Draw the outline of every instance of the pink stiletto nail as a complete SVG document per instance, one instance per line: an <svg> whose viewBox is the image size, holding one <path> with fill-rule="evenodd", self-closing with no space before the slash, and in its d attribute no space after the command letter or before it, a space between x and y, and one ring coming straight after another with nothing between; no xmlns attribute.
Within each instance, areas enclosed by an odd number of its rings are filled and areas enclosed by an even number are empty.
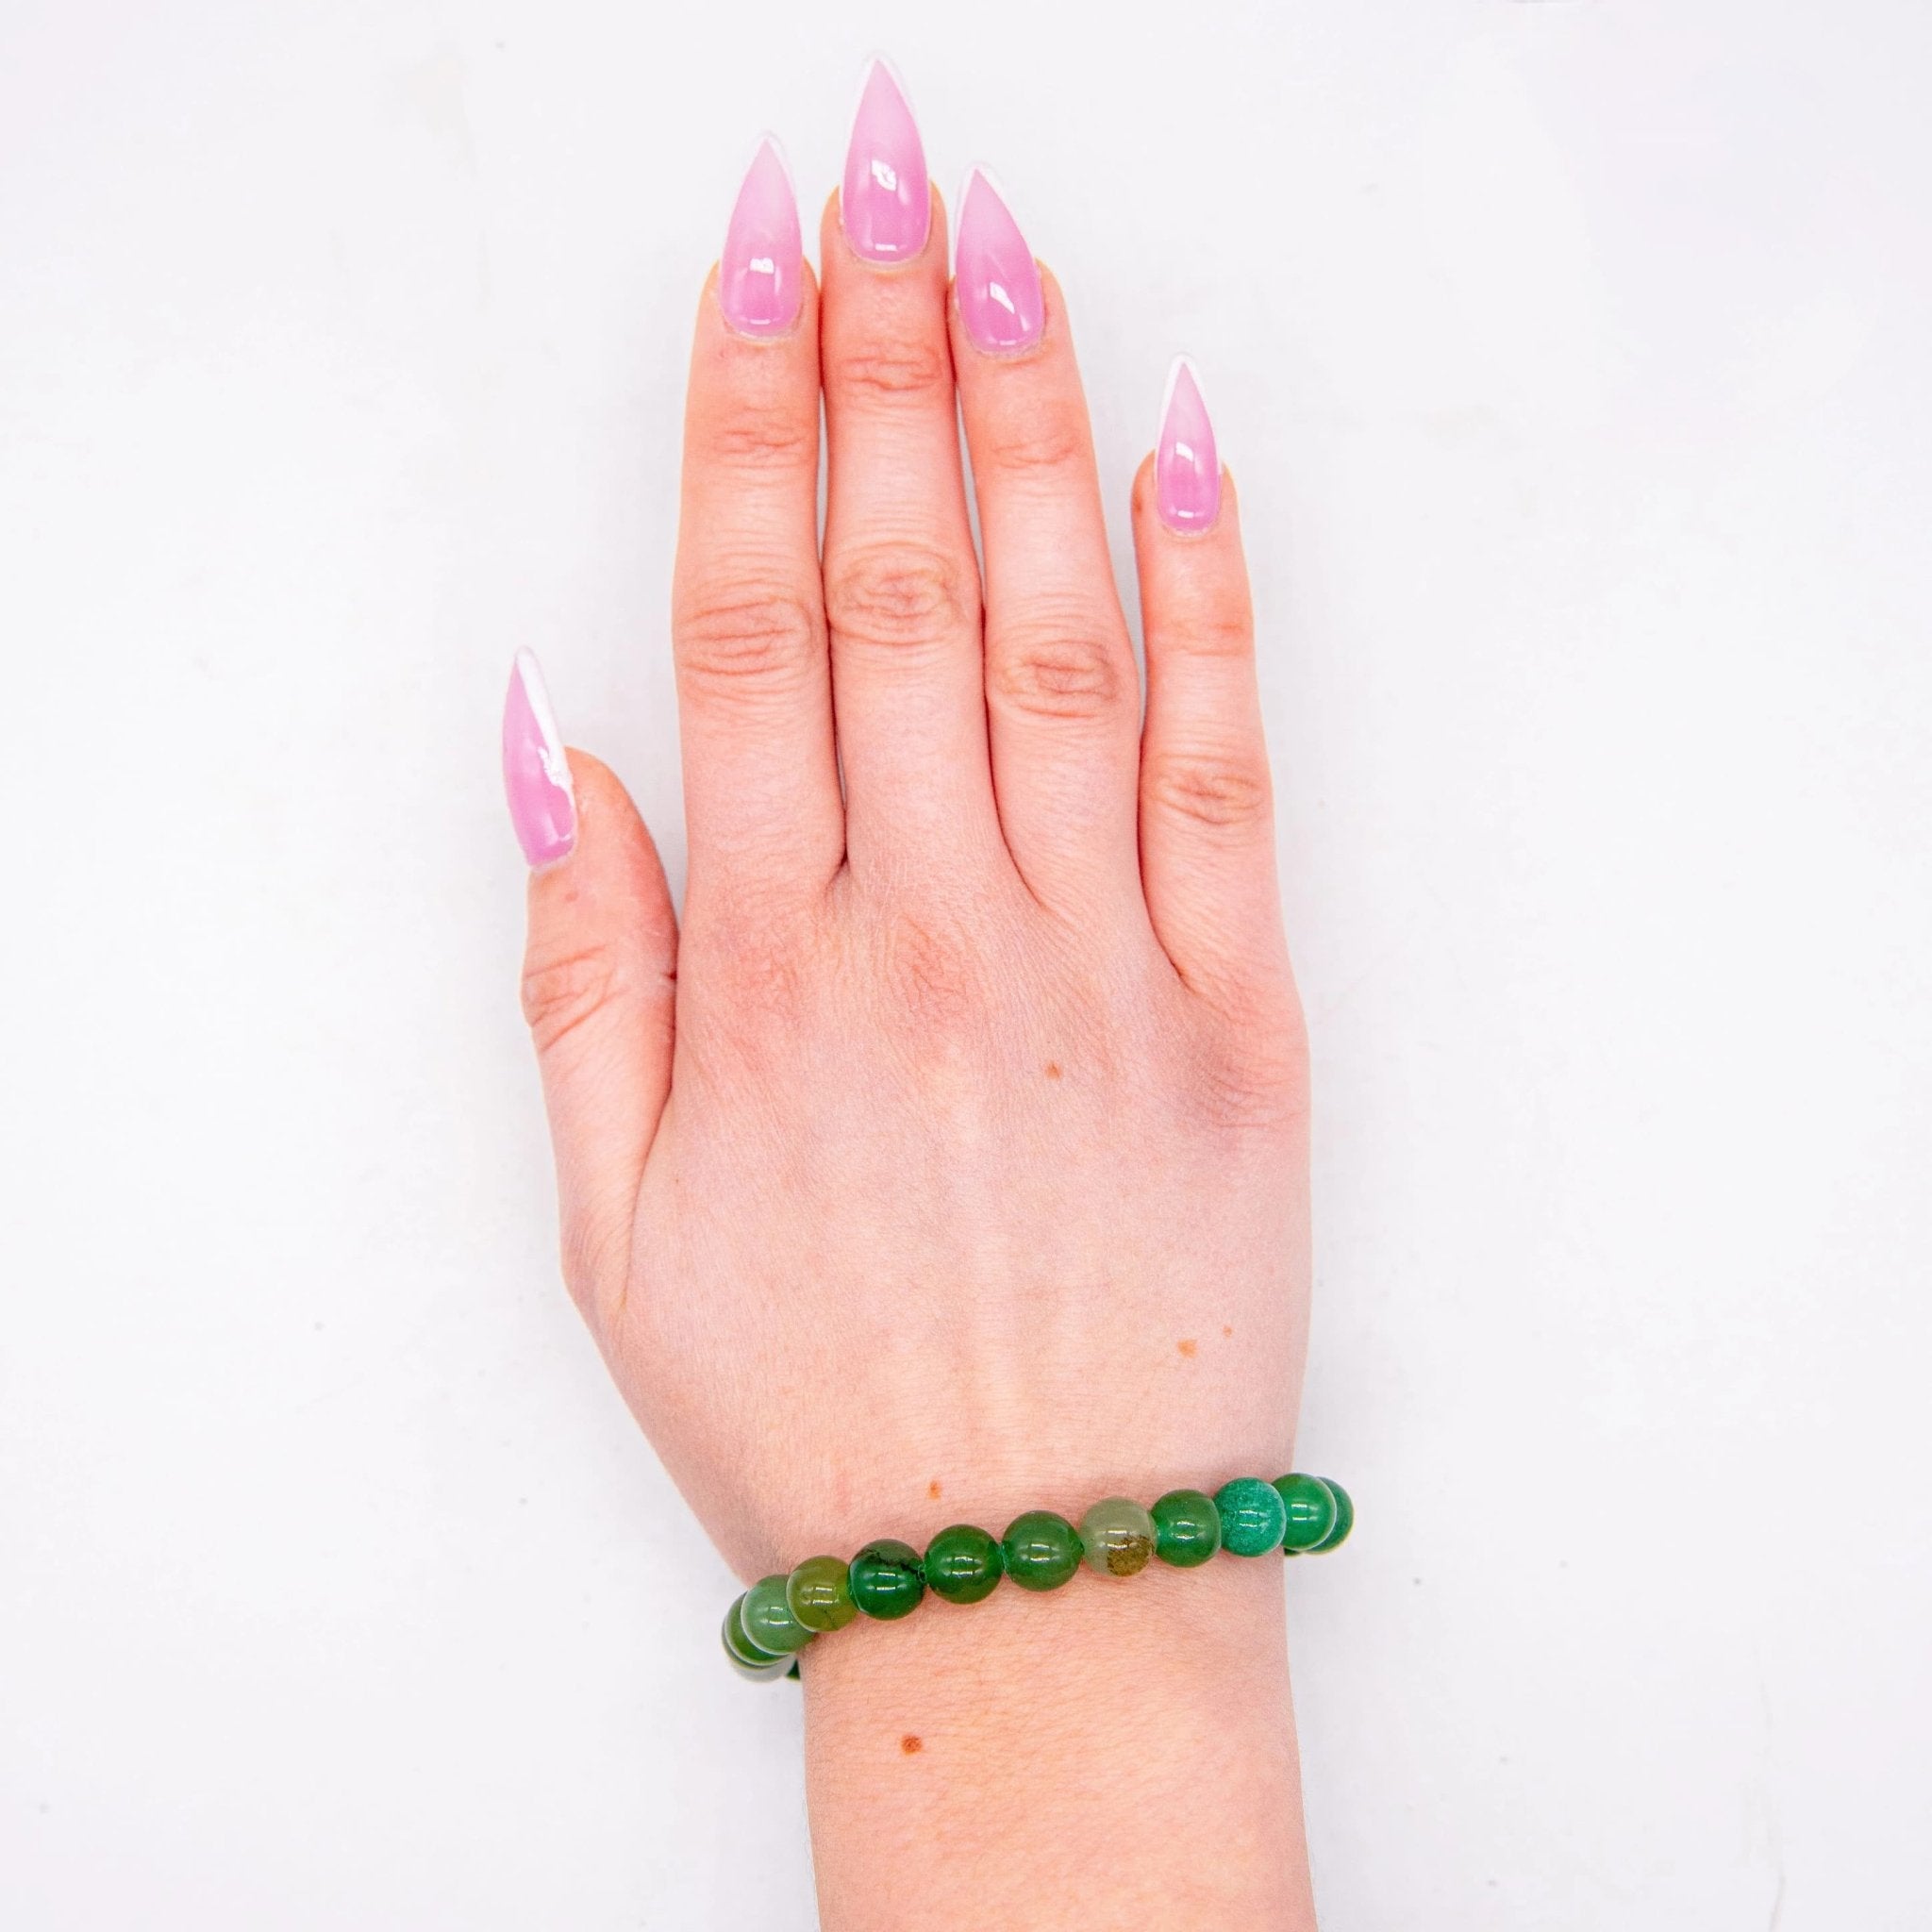
<svg viewBox="0 0 1932 1932"><path fill-rule="evenodd" d="M1156 453L1156 504L1161 523L1176 532L1201 531L1211 527L1218 516L1221 493L1221 474L1212 425L1191 362L1184 356L1176 358L1170 373Z"/></svg>
<svg viewBox="0 0 1932 1932"><path fill-rule="evenodd" d="M725 319L734 331L754 336L780 335L790 330L798 316L802 284L802 244L798 211L789 174L774 138L763 137L741 186L728 225L720 268L719 300Z"/></svg>
<svg viewBox="0 0 1932 1932"><path fill-rule="evenodd" d="M575 846L576 826L574 795L566 754L538 662L528 650L521 650L514 660L502 723L502 748L505 787L513 827L528 863L536 869L567 858Z"/></svg>
<svg viewBox="0 0 1932 1932"><path fill-rule="evenodd" d="M992 353L1014 352L1030 347L1040 340L1043 325L1043 300L1037 263L1008 208L982 169L971 170L961 197L956 255L956 291L962 322L971 340L977 348Z"/></svg>
<svg viewBox="0 0 1932 1932"><path fill-rule="evenodd" d="M927 167L918 128L898 80L882 58L874 57L868 69L849 143L841 198L841 222L847 240L859 256L876 262L905 261L918 256L925 244L931 219Z"/></svg>

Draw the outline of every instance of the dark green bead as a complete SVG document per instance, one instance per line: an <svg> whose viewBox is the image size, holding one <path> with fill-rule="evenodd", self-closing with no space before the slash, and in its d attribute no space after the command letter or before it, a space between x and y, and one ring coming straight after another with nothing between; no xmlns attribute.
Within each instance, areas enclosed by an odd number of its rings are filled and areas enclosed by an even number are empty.
<svg viewBox="0 0 1932 1932"><path fill-rule="evenodd" d="M1331 1478L1323 1478L1336 1504L1336 1518L1334 1526L1326 1537L1312 1548L1311 1553L1324 1553L1339 1547L1347 1538L1353 1526L1355 1515L1352 1500L1344 1488Z"/></svg>
<svg viewBox="0 0 1932 1932"><path fill-rule="evenodd" d="M1322 1478L1296 1473L1277 1477L1272 1486L1283 1501L1285 1518L1282 1548L1299 1553L1317 1549L1334 1527L1337 1511L1334 1496Z"/></svg>
<svg viewBox="0 0 1932 1932"><path fill-rule="evenodd" d="M849 1589L859 1609L874 1619L888 1620L902 1618L917 1607L924 1593L925 1584L920 1554L907 1543L889 1538L871 1541L855 1556L849 1566Z"/></svg>
<svg viewBox="0 0 1932 1932"><path fill-rule="evenodd" d="M1069 1580L1081 1562L1085 1551L1078 1532L1069 1521L1051 1511L1038 1510L1024 1513L1009 1525L1001 1543L1007 1573L1016 1584L1030 1591L1042 1591L1058 1588Z"/></svg>
<svg viewBox="0 0 1932 1932"><path fill-rule="evenodd" d="M1183 1489L1168 1492L1156 1501L1151 1509L1156 1530L1156 1556L1174 1567L1194 1567L1208 1561L1221 1547L1221 1521L1213 1498L1196 1490Z"/></svg>
<svg viewBox="0 0 1932 1932"><path fill-rule="evenodd" d="M1244 1477L1231 1480L1215 1492L1214 1500L1221 1524L1223 1548L1242 1557L1259 1556L1279 1548L1285 1525L1285 1508L1280 1495L1272 1484L1257 1478Z"/></svg>
<svg viewBox="0 0 1932 1932"><path fill-rule="evenodd" d="M787 1577L782 1574L763 1578L745 1594L741 1614L742 1632L754 1647L775 1656L796 1652L811 1641L814 1633L799 1622L792 1612L786 1597Z"/></svg>
<svg viewBox="0 0 1932 1932"><path fill-rule="evenodd" d="M956 1604L973 1604L982 1600L995 1591L1005 1571L1000 1544L984 1530L970 1524L957 1524L941 1530L928 1544L924 1560L925 1582L935 1594Z"/></svg>
<svg viewBox="0 0 1932 1932"><path fill-rule="evenodd" d="M787 1601L795 1618L813 1633L834 1632L851 1623L858 1613L850 1590L847 1565L836 1557L821 1556L806 1559L794 1568L787 1581Z"/></svg>
<svg viewBox="0 0 1932 1932"><path fill-rule="evenodd" d="M744 1635L741 1619L744 1597L741 1596L730 1606L721 1633L724 1648L734 1668L741 1674L756 1679L768 1679L783 1674L790 1666L791 1659L785 1656L774 1655L752 1643Z"/></svg>

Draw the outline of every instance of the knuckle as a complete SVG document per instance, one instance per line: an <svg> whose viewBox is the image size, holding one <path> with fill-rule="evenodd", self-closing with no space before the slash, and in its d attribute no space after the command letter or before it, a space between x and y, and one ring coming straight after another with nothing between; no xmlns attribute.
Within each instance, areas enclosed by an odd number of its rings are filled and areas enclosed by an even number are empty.
<svg viewBox="0 0 1932 1932"><path fill-rule="evenodd" d="M731 990L733 1013L746 1021L752 1034L789 1030L798 1024L808 1006L808 987L796 949L777 943L741 942L730 950L724 978Z"/></svg>
<svg viewBox="0 0 1932 1932"><path fill-rule="evenodd" d="M817 463L817 424L815 414L808 418L791 409L746 402L724 413L710 425L703 442L708 455L729 467L755 471L794 469Z"/></svg>
<svg viewBox="0 0 1932 1932"><path fill-rule="evenodd" d="M951 358L942 345L935 343L876 341L827 356L826 389L858 396L889 399L903 396L927 396L951 384Z"/></svg>
<svg viewBox="0 0 1932 1932"><path fill-rule="evenodd" d="M1213 831L1249 832L1272 823L1272 789L1265 762L1252 756L1191 751L1150 755L1141 780L1145 799L1151 809Z"/></svg>
<svg viewBox="0 0 1932 1932"><path fill-rule="evenodd" d="M921 1050L944 1054L962 1037L978 1034L986 1019L985 989L974 948L951 922L901 907L887 918L879 930L880 977L889 1011L905 1036L921 1044Z"/></svg>
<svg viewBox="0 0 1932 1932"><path fill-rule="evenodd" d="M713 1042L713 1051L738 1051L763 1065L769 1040L794 1032L811 1006L815 952L811 934L793 912L741 895L727 908L693 917L687 924L686 944L704 966L690 981L692 1010L708 1022L692 1035Z"/></svg>
<svg viewBox="0 0 1932 1932"><path fill-rule="evenodd" d="M1027 715L1062 720L1097 719L1118 710L1126 696L1132 665L1123 645L1093 627L1030 625L1007 633L988 655L992 685L997 698L1015 711Z"/></svg>
<svg viewBox="0 0 1932 1932"><path fill-rule="evenodd" d="M1081 461L1090 446L1084 403L1037 402L992 425L987 434L983 458L987 467L1011 475L1059 470Z"/></svg>
<svg viewBox="0 0 1932 1932"><path fill-rule="evenodd" d="M891 647L924 643L966 626L977 615L969 604L963 575L956 560L925 544L893 541L867 545L840 558L828 571L825 587L827 620L833 631L841 637Z"/></svg>
<svg viewBox="0 0 1932 1932"><path fill-rule="evenodd" d="M1242 985L1218 989L1212 999L1221 1022L1198 1049L1187 1072L1185 1091L1195 1114L1209 1127L1235 1131L1283 1128L1307 1119L1309 1091L1308 1045L1299 1004L1291 994L1284 999L1275 988Z"/></svg>
<svg viewBox="0 0 1932 1932"><path fill-rule="evenodd" d="M614 994L618 978L617 952L608 941L592 941L566 945L554 951L534 947L525 963L520 988L523 1011L540 1054L547 1053L603 1009Z"/></svg>
<svg viewBox="0 0 1932 1932"><path fill-rule="evenodd" d="M721 695L775 687L788 690L804 680L821 656L820 622L812 603L793 586L729 575L712 583L697 586L681 596L673 622L679 672L690 688Z"/></svg>
<svg viewBox="0 0 1932 1932"><path fill-rule="evenodd" d="M1202 609L1172 616L1152 630L1156 650L1174 658L1242 660L1250 657L1253 647L1253 625L1245 609L1214 611Z"/></svg>

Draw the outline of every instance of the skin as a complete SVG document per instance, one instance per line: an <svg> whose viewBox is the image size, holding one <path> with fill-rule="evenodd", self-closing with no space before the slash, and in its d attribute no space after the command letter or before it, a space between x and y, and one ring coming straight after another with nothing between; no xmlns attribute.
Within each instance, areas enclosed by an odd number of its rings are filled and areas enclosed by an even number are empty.
<svg viewBox="0 0 1932 1932"><path fill-rule="evenodd" d="M879 268L849 249L831 204L795 330L776 341L734 336L706 285L691 352L674 618L691 866L681 934L649 836L614 776L573 752L580 833L572 857L532 877L525 987L557 1153L565 1275L629 1406L730 1564L745 1580L889 1534L919 1545L950 1522L1001 1529L1016 1514L1291 1468L1309 1278L1306 1041L1281 930L1252 626L1233 488L1208 532L1174 535L1156 517L1150 458L1132 494L1147 664L1146 709L1108 559L1101 494L1064 302L1049 274L1043 341L1017 358L982 355L959 328L939 198L923 256ZM1200 1570L1074 1582L843 1630L805 1656L806 1773L822 1919L829 1932L908 1932L972 1922L1027 1927L1311 1927L1277 1559L1220 1558ZM971 543L955 408L963 412L985 550L983 574ZM823 393L830 483L822 556L814 508Z"/></svg>

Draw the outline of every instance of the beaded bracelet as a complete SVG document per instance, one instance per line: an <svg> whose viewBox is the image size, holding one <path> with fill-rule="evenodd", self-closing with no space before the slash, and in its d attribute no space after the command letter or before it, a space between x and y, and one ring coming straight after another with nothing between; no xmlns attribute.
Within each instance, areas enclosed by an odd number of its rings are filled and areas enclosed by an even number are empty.
<svg viewBox="0 0 1932 1932"><path fill-rule="evenodd" d="M1031 1591L1047 1591L1067 1583L1083 1559L1098 1574L1121 1578L1140 1573L1155 1557L1175 1568L1196 1568L1221 1550L1250 1558L1278 1549L1289 1557L1340 1547L1354 1524L1353 1502L1339 1482L1291 1473L1274 1480L1236 1477L1211 1495L1191 1489L1171 1491L1148 1508L1126 1498L1108 1498L1088 1508L1077 1526L1050 1510L1025 1511L997 1540L973 1524L955 1524L936 1534L923 1556L908 1543L887 1538L869 1542L847 1563L831 1556L809 1557L789 1574L766 1576L733 1602L722 1629L723 1646L734 1669L750 1679L799 1675L796 1655L820 1635L842 1628L861 1613L881 1621L898 1620L916 1608L928 1589L946 1601L963 1605L982 1601L1006 1578Z"/></svg>

